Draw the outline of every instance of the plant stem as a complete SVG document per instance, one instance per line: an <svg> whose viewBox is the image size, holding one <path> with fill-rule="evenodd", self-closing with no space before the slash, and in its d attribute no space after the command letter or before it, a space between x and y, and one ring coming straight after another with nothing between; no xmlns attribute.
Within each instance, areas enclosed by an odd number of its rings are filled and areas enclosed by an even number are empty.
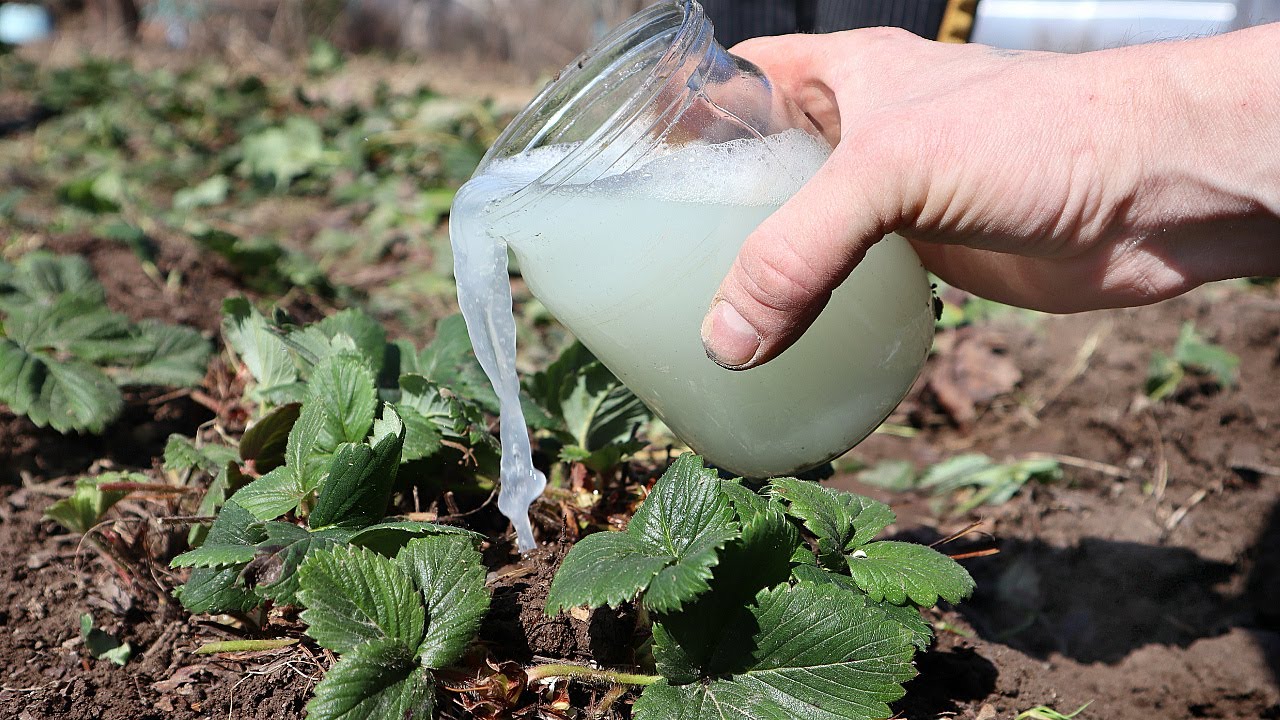
<svg viewBox="0 0 1280 720"><path fill-rule="evenodd" d="M532 667L525 671L529 682L533 682L554 677L562 677L602 683L629 685L652 685L661 680L661 676L629 673L605 670L572 664L549 664Z"/></svg>

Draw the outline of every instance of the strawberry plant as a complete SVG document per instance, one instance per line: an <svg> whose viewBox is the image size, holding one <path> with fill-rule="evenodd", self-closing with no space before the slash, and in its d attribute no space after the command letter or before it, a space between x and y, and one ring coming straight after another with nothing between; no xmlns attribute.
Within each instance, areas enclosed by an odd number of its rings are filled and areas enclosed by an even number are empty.
<svg viewBox="0 0 1280 720"><path fill-rule="evenodd" d="M142 385L188 386L197 384L204 375L209 352L208 342L194 329L149 321L136 324L106 308L104 290L82 258L34 251L11 265L0 260L0 402L41 427L50 426L61 432L100 432L123 411L124 401L120 387Z"/></svg>
<svg viewBox="0 0 1280 720"><path fill-rule="evenodd" d="M1145 388L1146 395L1152 400L1159 401L1171 396L1189 373L1206 376L1216 387L1229 388L1236 382L1240 360L1237 356L1221 347L1205 340L1196 330L1193 323L1185 322L1182 327L1171 353L1157 351L1153 353L1150 361Z"/></svg>
<svg viewBox="0 0 1280 720"><path fill-rule="evenodd" d="M877 501L790 478L778 479L758 494L737 480L722 480L695 455L682 455L655 485L624 531L598 533L582 539L567 555L549 590L546 611L554 613L581 605L596 607L636 600L653 620L653 655L658 675L625 677L567 665L530 673L593 677L644 686L633 712L636 719L767 718L888 718L888 703L904 695L902 683L914 676L913 654L927 646L932 632L918 612L940 601L958 602L973 591L972 577L954 561L929 547L873 538L896 519L891 509Z"/></svg>

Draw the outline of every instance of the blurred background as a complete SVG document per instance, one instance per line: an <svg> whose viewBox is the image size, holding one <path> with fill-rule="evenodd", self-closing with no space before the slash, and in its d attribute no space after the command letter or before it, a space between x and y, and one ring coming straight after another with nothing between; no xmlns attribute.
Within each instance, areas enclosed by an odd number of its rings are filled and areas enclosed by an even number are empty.
<svg viewBox="0 0 1280 720"><path fill-rule="evenodd" d="M62 31L74 33L76 44L103 43L122 38L179 49L228 54L297 54L307 50L311 41L319 37L341 50L498 62L532 77L561 66L618 22L647 4L646 0L46 0L42 2L0 1L0 42L12 45L42 42ZM1017 49L1042 49L1071 52L1218 33L1280 19L1280 0L979 0L970 35L971 41ZM707 0L706 4L726 45L752 34L839 29L860 25L897 24L927 37L936 37L948 0ZM951 3L973 13L972 0Z"/></svg>

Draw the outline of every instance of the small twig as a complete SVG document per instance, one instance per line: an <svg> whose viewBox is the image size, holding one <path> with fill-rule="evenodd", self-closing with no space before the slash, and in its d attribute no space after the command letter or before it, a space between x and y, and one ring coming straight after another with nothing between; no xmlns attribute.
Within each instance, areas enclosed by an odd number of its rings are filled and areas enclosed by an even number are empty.
<svg viewBox="0 0 1280 720"><path fill-rule="evenodd" d="M1126 478L1130 477L1130 473L1119 466L1098 461L1063 454L1044 452L1033 452L1025 454L1024 459L1039 459L1052 460L1064 465L1090 470L1113 477Z"/></svg>
<svg viewBox="0 0 1280 720"><path fill-rule="evenodd" d="M1208 489L1202 488L1190 497L1186 503L1173 512L1165 524L1165 531L1170 532L1185 518L1189 511L1205 499L1208 494Z"/></svg>
<svg viewBox="0 0 1280 720"><path fill-rule="evenodd" d="M1001 553L999 548L986 548L988 549L979 550L963 553L953 554L949 554L948 557L953 560L960 560L991 556Z"/></svg>
<svg viewBox="0 0 1280 720"><path fill-rule="evenodd" d="M105 492L123 492L132 493L137 492L168 495L192 493L196 489L157 483L117 482L115 483L104 483L97 486L98 490Z"/></svg>
<svg viewBox="0 0 1280 720"><path fill-rule="evenodd" d="M930 544L930 547L936 547L951 542L972 532L982 525L984 521L980 520L971 523L961 530L940 539Z"/></svg>
<svg viewBox="0 0 1280 720"><path fill-rule="evenodd" d="M1046 408L1051 404L1073 383L1086 371L1102 340L1112 331L1113 321L1106 320L1095 326L1077 352L1071 365L1061 378L1043 395L1026 406L1033 417L1037 417Z"/></svg>
<svg viewBox="0 0 1280 720"><path fill-rule="evenodd" d="M1144 416L1150 427L1155 440L1157 455L1155 472L1153 480L1153 495L1157 502L1161 500L1167 488L1168 478L1168 463L1161 429L1155 415L1148 411Z"/></svg>
<svg viewBox="0 0 1280 720"><path fill-rule="evenodd" d="M157 518L157 522L162 526L183 525L187 525L211 522L217 519L217 516L170 516Z"/></svg>

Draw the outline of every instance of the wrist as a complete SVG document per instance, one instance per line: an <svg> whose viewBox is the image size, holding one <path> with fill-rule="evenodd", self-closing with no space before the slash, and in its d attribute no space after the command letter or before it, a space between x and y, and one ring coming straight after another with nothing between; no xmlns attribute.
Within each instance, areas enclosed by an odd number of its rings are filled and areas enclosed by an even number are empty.
<svg viewBox="0 0 1280 720"><path fill-rule="evenodd" d="M1141 189L1148 202L1139 201L1134 209L1149 212L1153 220L1183 222L1247 221L1280 233L1280 69L1280 24L1236 32L1225 36L1134 48L1128 82L1141 86L1135 119L1140 132Z"/></svg>

